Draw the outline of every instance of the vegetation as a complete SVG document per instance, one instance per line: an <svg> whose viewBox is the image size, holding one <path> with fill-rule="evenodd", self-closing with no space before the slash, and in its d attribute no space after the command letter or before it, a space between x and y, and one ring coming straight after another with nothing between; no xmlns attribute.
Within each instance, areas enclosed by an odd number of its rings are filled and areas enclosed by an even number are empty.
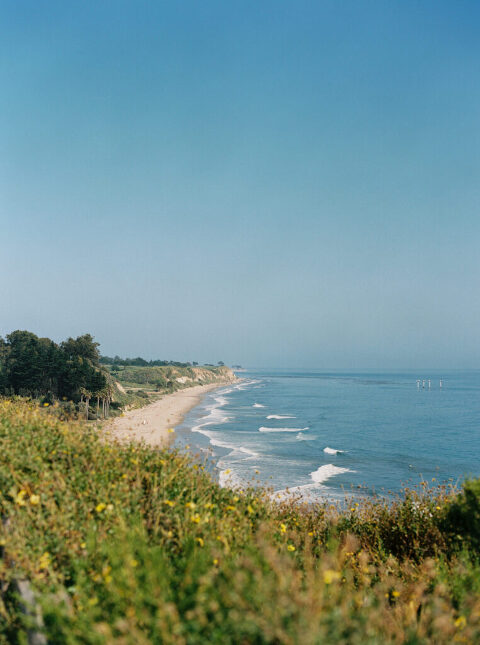
<svg viewBox="0 0 480 645"><path fill-rule="evenodd" d="M8 335L5 341L0 337L0 394L14 394L36 398L42 398L44 402L51 403L57 399L82 403L88 419L88 405L93 396L97 399L97 409L101 399L104 411L113 397L105 374L99 367L98 345L88 333L75 339L70 338L59 345L47 338L40 338L31 332L17 330Z"/></svg>
<svg viewBox="0 0 480 645"><path fill-rule="evenodd" d="M16 579L28 579L36 594L49 643L88 644L279 644L475 643L480 641L480 570L478 559L480 484L472 481L461 492L424 486L418 491L407 490L396 502L349 500L346 506L304 506L291 502L274 503L268 492L253 489L242 492L220 488L198 463L175 451L153 451L139 445L119 445L98 437L93 427L79 421L60 421L54 405L41 409L30 401L0 400L0 511L4 520L0 530L3 560L0 566L0 643L25 643L28 624L14 591Z"/></svg>
<svg viewBox="0 0 480 645"><path fill-rule="evenodd" d="M31 332L17 330L8 335L4 341L0 336L0 395L30 397L50 405L55 402L60 402L59 406L66 416L74 412L90 420L107 418L111 414L120 414L122 409L142 406L154 399L155 395L169 393L181 388L196 384L220 381L228 376L229 369L221 367L201 368L193 367L189 364L170 361L147 361L141 358L127 359L100 357L98 345L89 333L75 339L70 338L59 344L47 338L40 338Z"/></svg>

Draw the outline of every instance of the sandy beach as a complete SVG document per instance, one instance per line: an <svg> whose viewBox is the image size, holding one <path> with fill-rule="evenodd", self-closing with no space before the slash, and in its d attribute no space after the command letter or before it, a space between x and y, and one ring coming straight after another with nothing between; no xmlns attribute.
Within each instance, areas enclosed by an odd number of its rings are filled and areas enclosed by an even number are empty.
<svg viewBox="0 0 480 645"><path fill-rule="evenodd" d="M122 417L118 417L107 427L113 438L123 441L142 441L153 447L165 446L175 435L169 431L180 424L187 412L197 405L206 393L217 388L223 387L227 384L213 383L211 384L194 386L165 396L161 399L141 408L128 411Z"/></svg>

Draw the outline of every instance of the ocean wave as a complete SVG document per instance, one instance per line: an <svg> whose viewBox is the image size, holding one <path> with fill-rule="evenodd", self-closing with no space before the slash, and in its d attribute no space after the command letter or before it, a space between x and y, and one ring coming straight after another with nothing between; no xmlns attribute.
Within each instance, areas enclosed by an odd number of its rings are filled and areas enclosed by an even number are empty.
<svg viewBox="0 0 480 645"><path fill-rule="evenodd" d="M344 453L345 451L337 449L334 449L327 446L328 447L325 447L323 451L328 454L336 455L337 454Z"/></svg>
<svg viewBox="0 0 480 645"><path fill-rule="evenodd" d="M297 440L304 441L315 441L316 439L316 437L311 436L307 436L305 435L301 432L299 432L296 437Z"/></svg>
<svg viewBox="0 0 480 645"><path fill-rule="evenodd" d="M317 470L310 473L310 477L316 484L320 484L330 478L334 476L352 471L347 468L338 467L332 464L325 464L327 465L320 466Z"/></svg>
<svg viewBox="0 0 480 645"><path fill-rule="evenodd" d="M265 418L270 419L279 419L277 420L286 419L292 419L296 418L295 416L283 415L269 415Z"/></svg>
<svg viewBox="0 0 480 645"><path fill-rule="evenodd" d="M301 428L290 428L286 427L282 428L277 428L265 427L263 426L259 428L259 432L268 432L272 433L279 432L301 432L309 430L309 427Z"/></svg>
<svg viewBox="0 0 480 645"><path fill-rule="evenodd" d="M252 407L257 408L265 408L265 405L260 404L258 403L254 403L252 406Z"/></svg>

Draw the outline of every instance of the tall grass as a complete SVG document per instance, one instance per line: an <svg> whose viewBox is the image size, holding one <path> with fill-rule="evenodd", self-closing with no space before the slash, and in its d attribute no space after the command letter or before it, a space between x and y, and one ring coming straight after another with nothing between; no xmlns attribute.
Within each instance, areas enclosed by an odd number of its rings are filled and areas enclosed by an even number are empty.
<svg viewBox="0 0 480 645"><path fill-rule="evenodd" d="M30 580L42 609L46 634L50 643L86 644L201 643L235 644L406 643L474 643L480 641L480 570L476 557L476 525L465 520L476 507L472 500L479 491L457 493L441 488L407 492L393 503L377 500L350 503L342 509L325 504L303 506L293 502L273 503L265 491L252 490L240 492L220 488L200 465L175 451L153 451L138 445L118 445L98 436L96 430L78 421L66 422L26 401L0 401L0 510L3 520L0 536L3 553L0 569L0 643L24 643L28 626L13 592L12 580L21 576Z"/></svg>

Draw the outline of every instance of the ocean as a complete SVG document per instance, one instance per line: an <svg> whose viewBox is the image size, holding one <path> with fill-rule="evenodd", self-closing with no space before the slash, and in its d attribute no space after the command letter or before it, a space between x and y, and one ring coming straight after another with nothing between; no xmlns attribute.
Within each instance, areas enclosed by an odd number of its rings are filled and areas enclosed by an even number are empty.
<svg viewBox="0 0 480 645"><path fill-rule="evenodd" d="M326 372L311 370L259 370L238 373L242 381L210 392L200 405L191 411L177 430L176 445L205 457L209 467L223 486L266 485L281 497L289 490L307 499L343 499L346 495L386 495L399 492L405 486L414 486L425 480L435 483L459 483L465 477L480 476L480 371L373 372Z"/></svg>

